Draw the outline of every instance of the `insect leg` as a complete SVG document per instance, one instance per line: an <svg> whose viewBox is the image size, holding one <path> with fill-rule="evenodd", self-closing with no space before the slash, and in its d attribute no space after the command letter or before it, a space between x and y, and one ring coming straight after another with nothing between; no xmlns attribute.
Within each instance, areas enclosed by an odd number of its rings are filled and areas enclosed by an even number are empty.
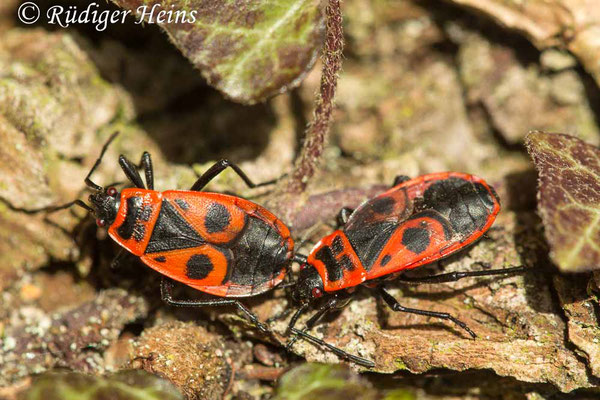
<svg viewBox="0 0 600 400"><path fill-rule="evenodd" d="M258 319L258 317L239 301L237 300L221 298L208 300L181 300L173 299L172 294L172 290L173 286L172 282L165 278L161 279L161 296L163 301L169 305L180 307L193 307L216 306L223 306L234 305L247 316L247 317L258 329L264 333L268 333L269 329L262 323Z"/></svg>
<svg viewBox="0 0 600 400"><path fill-rule="evenodd" d="M133 183L135 187L144 189L147 186L145 186L139 173L136 166L123 155L119 155L119 163L123 171L129 180Z"/></svg>
<svg viewBox="0 0 600 400"><path fill-rule="evenodd" d="M458 271L425 277L419 277L417 278L401 276L397 278L398 281L415 284L428 283L438 283L458 281L459 280L466 277L481 276L488 276L510 274L524 272L530 267L521 266L508 268L477 271ZM477 263L481 265L483 263Z"/></svg>
<svg viewBox="0 0 600 400"><path fill-rule="evenodd" d="M350 216L354 211L354 209L346 207L343 207L339 212L336 218L338 228L344 226L347 222Z"/></svg>
<svg viewBox="0 0 600 400"><path fill-rule="evenodd" d="M337 296L333 296L308 320L304 329L300 330L293 327L299 316L299 312L296 313L290 322L290 326L288 328L295 336L290 340L286 346L286 350L290 350L292 345L301 337L312 342L325 347L338 356L342 358L363 366L370 368L374 367L375 364L371 361L351 354L326 342L325 341L307 333L307 330L311 329L325 314L335 307L340 300L346 297L341 298ZM301 308L302 311L307 307Z"/></svg>
<svg viewBox="0 0 600 400"><path fill-rule="evenodd" d="M328 312L336 306L339 301L338 297L334 295L327 300L307 322L305 326L301 331L305 332L309 330ZM306 304L299 309L290 322L288 326L288 330L292 330L294 327L302 310L303 311L309 306ZM298 340L298 336L296 334L286 345L286 350L290 350L294 343Z"/></svg>
<svg viewBox="0 0 600 400"><path fill-rule="evenodd" d="M284 282L277 286L278 289L284 289L287 300L287 306L266 320L266 324L270 324L276 321L285 318L292 312L293 308L289 306L292 302L292 287L295 286L296 282L291 280L291 275L292 271L290 262L286 267L286 274L284 278ZM294 261L296 261L296 255L294 255ZM305 261L306 257L300 255L300 257L304 257Z"/></svg>
<svg viewBox="0 0 600 400"><path fill-rule="evenodd" d="M123 260L130 254L124 248L120 248L117 254L113 259L110 265L111 269L118 269Z"/></svg>
<svg viewBox="0 0 600 400"><path fill-rule="evenodd" d="M290 330L294 327L301 314L309 307L309 304L308 303L302 304L292 317L289 324L287 329Z"/></svg>
<svg viewBox="0 0 600 400"><path fill-rule="evenodd" d="M307 333L302 330L300 330L293 328L290 330L297 335L305 339L322 346L328 349L339 357L355 363L362 366L369 368L373 368L376 364L374 362L358 356L353 355L318 338Z"/></svg>
<svg viewBox="0 0 600 400"><path fill-rule="evenodd" d="M153 167L151 157L149 153L146 150L141 157L140 163L136 168L143 168L145 176L146 184L147 189L154 190L154 180Z"/></svg>
<svg viewBox="0 0 600 400"><path fill-rule="evenodd" d="M403 175L399 175L395 177L392 187L394 187L411 179L409 176Z"/></svg>
<svg viewBox="0 0 600 400"><path fill-rule="evenodd" d="M291 288L295 286L296 282L291 280L291 267L288 263L287 270L284 280L281 284L277 286L277 289L284 289L288 303L289 305L292 300L292 293ZM269 324L273 322L287 317L292 311L292 307L285 307L283 310L275 314L267 319L266 322ZM300 255L294 255L294 261L301 263L303 262L298 260L306 261L306 256ZM299 259L295 258L299 256Z"/></svg>
<svg viewBox="0 0 600 400"><path fill-rule="evenodd" d="M393 311L398 312L403 312L412 313L420 315L438 318L451 321L453 322L466 331L474 338L478 336L463 322L459 320L447 313L423 310L416 309L405 307L399 304L397 300L388 292L387 292L383 286L379 286L377 290L383 299Z"/></svg>
<svg viewBox="0 0 600 400"><path fill-rule="evenodd" d="M277 179L255 184L237 165L230 161L226 159L222 159L216 163L201 175L198 179L194 184L190 190L195 191L199 191L203 189L207 184L224 170L228 167L231 167L237 174L246 184L248 187L253 188L267 185L275 183Z"/></svg>

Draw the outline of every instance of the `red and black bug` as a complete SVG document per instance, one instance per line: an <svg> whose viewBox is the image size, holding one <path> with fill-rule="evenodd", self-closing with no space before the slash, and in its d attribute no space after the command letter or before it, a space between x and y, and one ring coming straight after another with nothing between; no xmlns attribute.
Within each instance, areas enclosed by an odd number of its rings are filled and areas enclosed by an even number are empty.
<svg viewBox="0 0 600 400"><path fill-rule="evenodd" d="M235 305L261 330L266 331L266 327L258 321L257 317L237 299L261 294L277 286L284 278L287 266L294 260L294 244L288 228L269 211L257 204L239 197L201 191L207 184L227 167L231 167L250 188L257 187L238 166L226 160L218 161L199 178L188 192L175 190L160 192L154 190L153 169L150 154L144 151L138 167L121 154L119 164L127 177L135 187L123 189L120 193L113 187L104 188L91 181L90 177L100 163L105 151L117 134L113 134L103 147L99 157L85 179L86 185L96 192L89 196L90 206L80 200L53 209L65 208L76 203L96 216L98 227L108 227L109 236L126 250L163 275L161 290L163 301L174 306L202 306ZM208 300L174 300L171 294L172 280L178 281L213 296ZM137 169L143 167L145 174L145 185ZM117 258L126 253L122 251Z"/></svg>
<svg viewBox="0 0 600 400"><path fill-rule="evenodd" d="M493 223L500 209L499 199L493 188L480 178L464 173L446 172L425 175L414 179L399 177L391 189L365 202L354 211L343 209L340 213L340 222L344 226L320 240L311 251L301 269L292 294L301 305L289 324L289 329L294 333L327 347L343 358L356 358L306 333L327 311L347 305L355 288L362 284L376 291L394 311L413 313L452 321L474 337L475 333L463 322L446 313L408 308L401 305L384 287L384 280L394 279L414 283L450 282L469 276L497 275L522 271L523 266L504 269L450 273L420 278L409 278L402 275L404 271L437 261L462 249L480 239ZM297 330L294 326L302 312L306 310L313 300L325 296L323 304L307 322L304 330ZM295 342L295 338L289 342L288 347ZM361 363L368 366L373 363Z"/></svg>

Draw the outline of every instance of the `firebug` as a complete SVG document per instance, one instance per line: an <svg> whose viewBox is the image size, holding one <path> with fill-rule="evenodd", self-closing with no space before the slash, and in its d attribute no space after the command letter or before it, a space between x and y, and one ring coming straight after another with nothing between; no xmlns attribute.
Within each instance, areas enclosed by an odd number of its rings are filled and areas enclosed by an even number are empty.
<svg viewBox="0 0 600 400"><path fill-rule="evenodd" d="M523 271L523 267L464 272L456 272L420 278L410 278L403 275L405 271L434 262L462 250L482 237L492 225L500 209L499 199L495 191L483 179L465 173L445 172L425 175L414 179L399 176L391 189L365 202L355 210L342 209L339 216L342 227L318 241L302 265L292 293L294 299L301 305L290 321L289 328L295 334L327 347L338 355L366 366L373 366L372 362L351 355L307 333L321 317L331 310L342 307L348 303L357 286L364 285L375 291L392 310L448 320L458 325L474 338L475 334L466 324L449 314L440 312L408 308L401 305L385 288L385 281L392 279L413 283L431 283L455 281L464 277L505 274ZM294 327L300 315L318 298L323 298L323 302L314 315L307 321L305 329L299 330ZM297 336L288 343L288 349L295 341Z"/></svg>
<svg viewBox="0 0 600 400"><path fill-rule="evenodd" d="M190 307L236 305L261 331L267 331L266 327L237 299L261 294L279 285L284 279L288 265L294 260L294 242L287 227L272 213L259 205L239 197L201 191L205 186L222 171L230 166L251 189L271 182L255 185L238 166L225 159L216 163L198 178L189 191L171 190L161 192L154 190L154 175L150 153L144 152L138 167L121 154L119 161L121 168L134 187L119 191L113 186L105 188L89 179L100 163L108 147L118 133L109 138L85 180L86 185L95 192L89 196L90 206L80 199L52 210L63 209L75 204L95 215L98 226L107 228L109 236L125 250L136 256L145 264L162 274L161 293L163 300L169 305ZM172 281L177 281L212 296L209 300L175 300L172 295ZM144 168L145 184L137 169Z"/></svg>

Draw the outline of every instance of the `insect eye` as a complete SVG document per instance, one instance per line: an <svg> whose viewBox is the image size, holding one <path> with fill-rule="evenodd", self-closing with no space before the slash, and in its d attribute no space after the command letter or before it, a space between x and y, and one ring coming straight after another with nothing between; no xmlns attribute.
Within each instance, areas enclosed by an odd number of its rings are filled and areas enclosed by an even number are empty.
<svg viewBox="0 0 600 400"><path fill-rule="evenodd" d="M115 197L117 195L117 191L116 188L112 187L109 187L107 190L107 194L112 197Z"/></svg>
<svg viewBox="0 0 600 400"><path fill-rule="evenodd" d="M106 225L106 221L104 219L100 219L100 218L96 220L96 222L97 226L102 227L104 227Z"/></svg>
<svg viewBox="0 0 600 400"><path fill-rule="evenodd" d="M313 287L311 294L312 292L312 297L317 298L321 297L323 294L322 290L319 288L315 287L314 289Z"/></svg>

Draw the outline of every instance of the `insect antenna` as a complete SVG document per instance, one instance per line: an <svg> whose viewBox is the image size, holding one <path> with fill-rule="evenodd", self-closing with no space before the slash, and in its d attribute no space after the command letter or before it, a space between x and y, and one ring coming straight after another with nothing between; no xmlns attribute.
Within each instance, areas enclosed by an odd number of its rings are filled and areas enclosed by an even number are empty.
<svg viewBox="0 0 600 400"><path fill-rule="evenodd" d="M89 172L85 179L85 184L90 188L99 191L103 189L103 187L98 185L93 182L90 178L100 164L103 157L108 147L119 134L121 132L117 131L111 135L107 141L103 146L101 150L100 154L98 158Z"/></svg>
<svg viewBox="0 0 600 400"><path fill-rule="evenodd" d="M28 209L13 207L9 206L10 209L28 214L36 214L42 212L50 213L61 210L70 208L74 205L80 206L89 212L94 213L93 208L88 205L81 200L77 199L64 204L44 207L32 209Z"/></svg>
<svg viewBox="0 0 600 400"><path fill-rule="evenodd" d="M80 207L93 214L94 213L94 209L81 200L78 199L62 205L49 207L44 210L48 212L53 212L55 211L64 209L69 208L74 205L76 205Z"/></svg>

